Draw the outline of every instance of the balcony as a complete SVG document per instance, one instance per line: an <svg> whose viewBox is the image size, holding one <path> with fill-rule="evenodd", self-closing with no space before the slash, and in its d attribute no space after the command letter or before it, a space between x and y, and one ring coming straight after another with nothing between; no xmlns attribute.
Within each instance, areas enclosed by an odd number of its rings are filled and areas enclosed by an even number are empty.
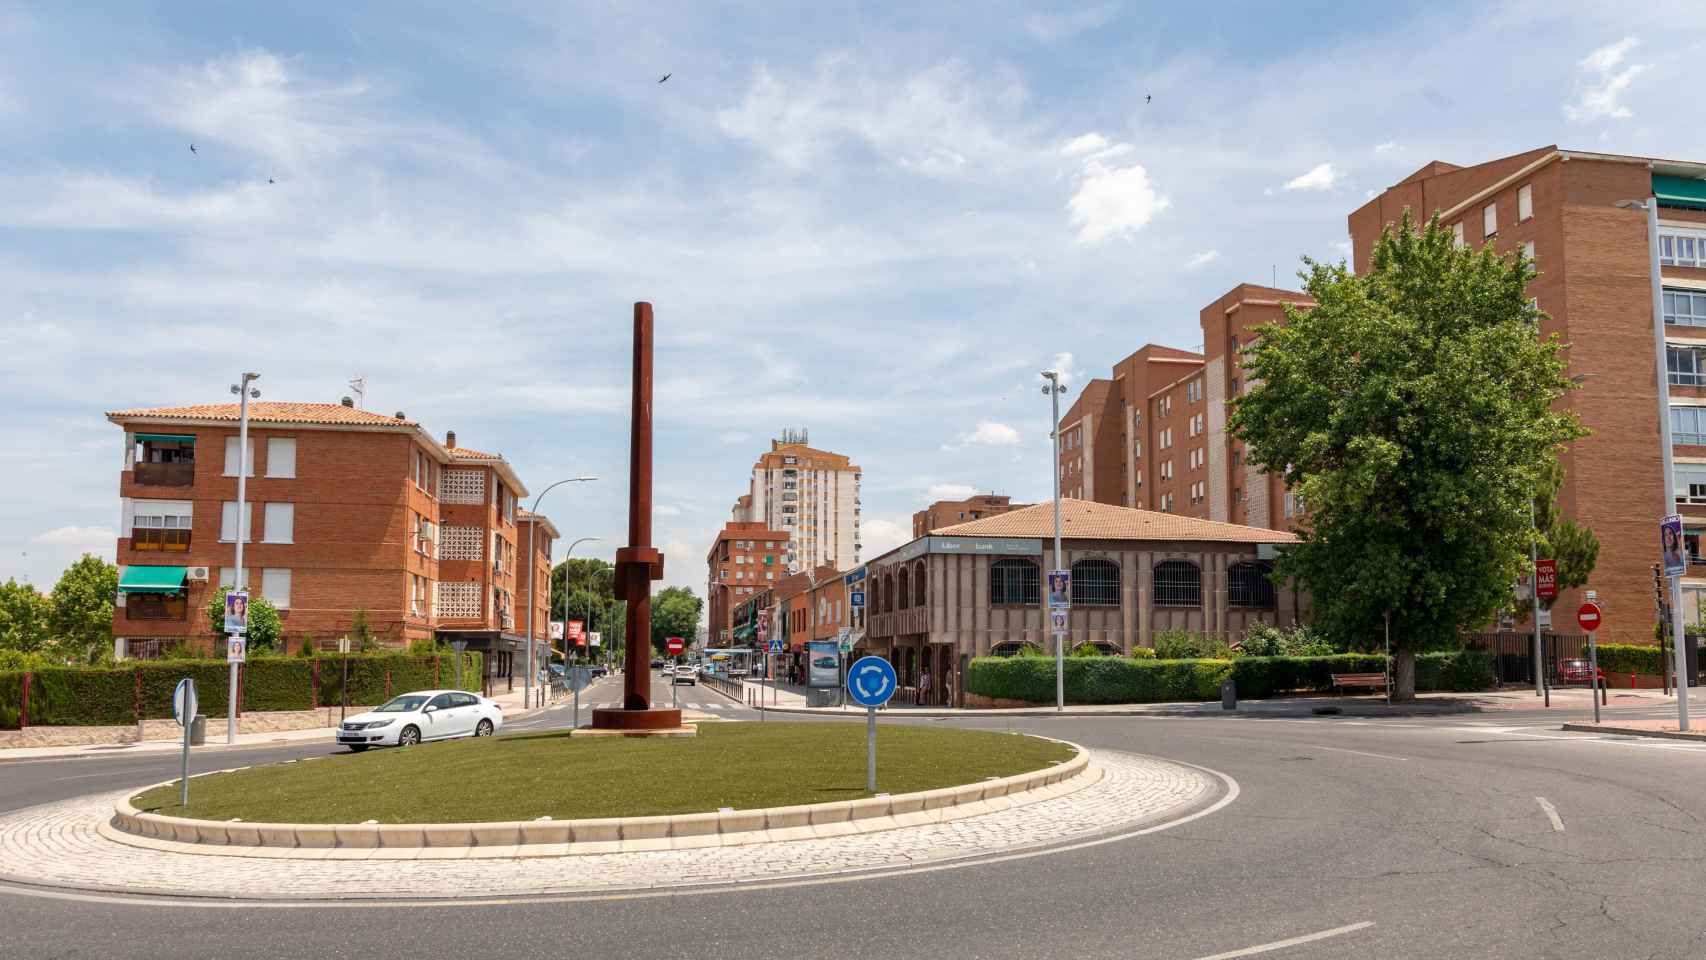
<svg viewBox="0 0 1706 960"><path fill-rule="evenodd" d="M173 487L192 486L194 478L194 462L180 462L161 463L139 462L134 465L133 477L136 484L144 486L164 486Z"/></svg>
<svg viewBox="0 0 1706 960"><path fill-rule="evenodd" d="M124 611L125 621L173 621L182 622L187 620L188 604L183 594L128 594Z"/></svg>
<svg viewBox="0 0 1706 960"><path fill-rule="evenodd" d="M191 544L191 530L187 528L134 528L131 532L131 550L145 552L162 552L179 553L188 552Z"/></svg>

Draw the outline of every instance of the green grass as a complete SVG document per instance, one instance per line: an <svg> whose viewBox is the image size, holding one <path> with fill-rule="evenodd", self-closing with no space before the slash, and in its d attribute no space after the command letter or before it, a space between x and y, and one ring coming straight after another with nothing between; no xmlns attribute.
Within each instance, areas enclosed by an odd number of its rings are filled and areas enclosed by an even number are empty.
<svg viewBox="0 0 1706 960"><path fill-rule="evenodd" d="M864 723L703 723L696 738L570 738L561 732L471 739L270 765L192 779L188 807L178 807L176 785L150 790L133 800L138 809L203 819L309 823L395 823L533 820L677 814L866 798ZM1070 747L1032 737L941 727L878 725L878 789L893 794L950 786L1034 770L1071 757Z"/></svg>

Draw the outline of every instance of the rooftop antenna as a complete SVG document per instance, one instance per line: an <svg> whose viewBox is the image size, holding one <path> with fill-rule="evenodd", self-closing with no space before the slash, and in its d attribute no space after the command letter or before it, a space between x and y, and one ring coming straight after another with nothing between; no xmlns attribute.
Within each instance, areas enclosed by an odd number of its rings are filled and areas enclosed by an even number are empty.
<svg viewBox="0 0 1706 960"><path fill-rule="evenodd" d="M364 397L366 385L365 377L358 376L349 381L349 386L354 394L355 400L355 405L357 409L364 409Z"/></svg>
<svg viewBox="0 0 1706 960"><path fill-rule="evenodd" d="M1272 266L1272 273L1271 286L1277 288L1277 263Z"/></svg>

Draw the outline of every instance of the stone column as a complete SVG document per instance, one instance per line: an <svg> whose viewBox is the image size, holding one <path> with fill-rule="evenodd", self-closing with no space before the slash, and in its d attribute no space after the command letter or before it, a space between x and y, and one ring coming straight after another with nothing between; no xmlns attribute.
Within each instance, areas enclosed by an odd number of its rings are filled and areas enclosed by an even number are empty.
<svg viewBox="0 0 1706 960"><path fill-rule="evenodd" d="M1128 655L1137 642L1134 630L1136 619L1136 605L1138 601L1137 585L1137 553L1129 551L1119 553L1120 565L1120 647Z"/></svg>
<svg viewBox="0 0 1706 960"><path fill-rule="evenodd" d="M1144 646L1153 646L1153 621L1151 605L1151 599L1153 579L1153 551L1144 551L1138 554L1138 562L1136 592L1136 609L1138 621L1137 644Z"/></svg>

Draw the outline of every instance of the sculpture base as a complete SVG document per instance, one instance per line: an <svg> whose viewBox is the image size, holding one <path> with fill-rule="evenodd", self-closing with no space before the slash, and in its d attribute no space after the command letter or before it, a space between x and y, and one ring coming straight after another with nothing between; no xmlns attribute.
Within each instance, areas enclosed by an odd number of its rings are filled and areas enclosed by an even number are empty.
<svg viewBox="0 0 1706 960"><path fill-rule="evenodd" d="M681 711L677 709L661 709L633 710L622 708L599 708L592 711L592 729L644 734L648 731L677 730L682 728Z"/></svg>

